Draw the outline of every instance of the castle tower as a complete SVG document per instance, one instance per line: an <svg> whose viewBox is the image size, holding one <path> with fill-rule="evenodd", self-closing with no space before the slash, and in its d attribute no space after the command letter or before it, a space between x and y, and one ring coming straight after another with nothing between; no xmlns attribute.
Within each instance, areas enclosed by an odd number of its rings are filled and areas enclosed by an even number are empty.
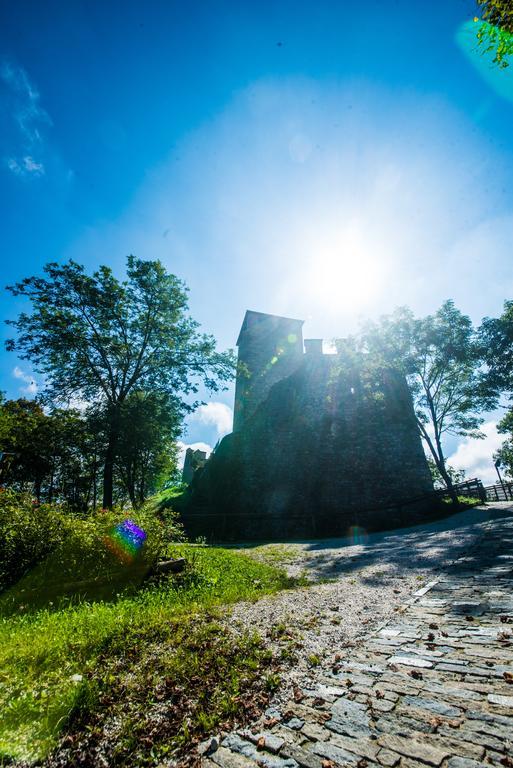
<svg viewBox="0 0 513 768"><path fill-rule="evenodd" d="M270 389L275 383L288 376L298 368L303 356L302 320L288 318L247 310L237 342L239 363L236 384L234 415L234 432L241 430L245 422L255 411L257 407L266 397Z"/></svg>

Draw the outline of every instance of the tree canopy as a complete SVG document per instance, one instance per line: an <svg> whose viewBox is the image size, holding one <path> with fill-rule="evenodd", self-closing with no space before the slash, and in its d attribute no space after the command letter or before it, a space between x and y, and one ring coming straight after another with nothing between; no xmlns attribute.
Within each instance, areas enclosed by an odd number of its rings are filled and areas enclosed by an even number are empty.
<svg viewBox="0 0 513 768"><path fill-rule="evenodd" d="M490 392L497 397L501 394L505 394L508 404L506 413L497 426L498 432L509 436L494 457L500 461L508 476L513 477L513 301L506 301L502 315L497 318L484 318L480 330L481 353L487 366L487 372L485 383Z"/></svg>
<svg viewBox="0 0 513 768"><path fill-rule="evenodd" d="M477 34L479 45L483 47L484 53L494 53L493 62L503 69L509 66L508 58L513 54L513 0L477 0L481 17L481 22ZM476 21L480 20L476 17Z"/></svg>
<svg viewBox="0 0 513 768"><path fill-rule="evenodd" d="M216 391L233 376L235 362L232 352L218 353L213 337L199 332L199 324L188 315L187 288L177 277L167 272L159 261L145 261L129 256L127 260L126 280L118 280L109 267L102 266L90 276L83 267L71 260L63 265L52 263L45 265L44 276L33 276L7 288L16 296L22 296L31 302L31 311L21 313L17 319L7 322L18 331L16 338L7 341L7 349L17 352L21 358L29 360L46 382L41 401L55 405L80 400L95 406L104 414L106 443L103 477L103 506L112 507L113 477L116 453L119 441L123 406L135 392L157 396L176 413L193 409L197 405L186 398L198 394L200 382L210 391Z"/></svg>
<svg viewBox="0 0 513 768"><path fill-rule="evenodd" d="M452 301L446 301L435 314L417 319L409 308L403 307L375 322L369 322L361 330L359 339L365 350L371 352L378 364L399 369L407 378L413 398L418 429L447 487L452 488L452 479L447 469L443 446L443 438L445 434L482 438L479 427L483 421L479 414L494 406L496 399L496 393L483 389L480 369L479 346L470 319L459 311Z"/></svg>

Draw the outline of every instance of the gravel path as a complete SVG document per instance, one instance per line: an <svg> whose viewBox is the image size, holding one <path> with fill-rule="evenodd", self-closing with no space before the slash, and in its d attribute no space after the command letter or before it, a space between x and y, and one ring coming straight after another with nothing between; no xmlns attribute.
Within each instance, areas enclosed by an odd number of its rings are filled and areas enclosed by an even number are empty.
<svg viewBox="0 0 513 768"><path fill-rule="evenodd" d="M305 574L312 586L281 593L254 603L238 603L226 617L230 628L257 630L283 661L280 671L281 683L273 698L274 704L279 705L289 699L294 689L312 687L318 668L344 649L358 647L364 637L381 624L390 619L404 601L473 545L489 520L506 515L511 504L500 503L492 507L478 507L426 525L366 536L361 530L357 535L358 543L350 538L253 547L246 547L241 550L254 557L281 565L291 575Z"/></svg>

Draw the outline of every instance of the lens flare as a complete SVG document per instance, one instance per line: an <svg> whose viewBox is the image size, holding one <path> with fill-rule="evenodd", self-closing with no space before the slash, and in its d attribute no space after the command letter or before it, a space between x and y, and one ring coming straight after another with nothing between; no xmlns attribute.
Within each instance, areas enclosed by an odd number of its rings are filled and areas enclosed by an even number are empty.
<svg viewBox="0 0 513 768"><path fill-rule="evenodd" d="M116 556L121 561L125 563L131 563L140 551L148 535L132 521L128 519L113 528L108 536L104 540L106 545Z"/></svg>
<svg viewBox="0 0 513 768"><path fill-rule="evenodd" d="M348 532L348 536L351 540L353 544L361 545L365 545L368 540L368 536L367 532L364 528L354 525L349 528Z"/></svg>

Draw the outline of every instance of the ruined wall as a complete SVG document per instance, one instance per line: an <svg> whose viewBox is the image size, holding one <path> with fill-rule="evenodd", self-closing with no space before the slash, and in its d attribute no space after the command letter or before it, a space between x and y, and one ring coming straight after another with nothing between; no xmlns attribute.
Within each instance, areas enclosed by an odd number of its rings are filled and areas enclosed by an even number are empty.
<svg viewBox="0 0 513 768"><path fill-rule="evenodd" d="M376 508L432 491L432 482L416 425L410 393L403 378L392 370L370 374L344 364L344 360L335 355L305 354L295 372L271 386L265 398L240 429L224 439L199 476L194 480L183 517L187 530L193 535L205 535L218 540L277 540L346 535L349 526L356 524L369 530L412 524L426 518L433 511L427 503L413 504L402 510Z"/></svg>

